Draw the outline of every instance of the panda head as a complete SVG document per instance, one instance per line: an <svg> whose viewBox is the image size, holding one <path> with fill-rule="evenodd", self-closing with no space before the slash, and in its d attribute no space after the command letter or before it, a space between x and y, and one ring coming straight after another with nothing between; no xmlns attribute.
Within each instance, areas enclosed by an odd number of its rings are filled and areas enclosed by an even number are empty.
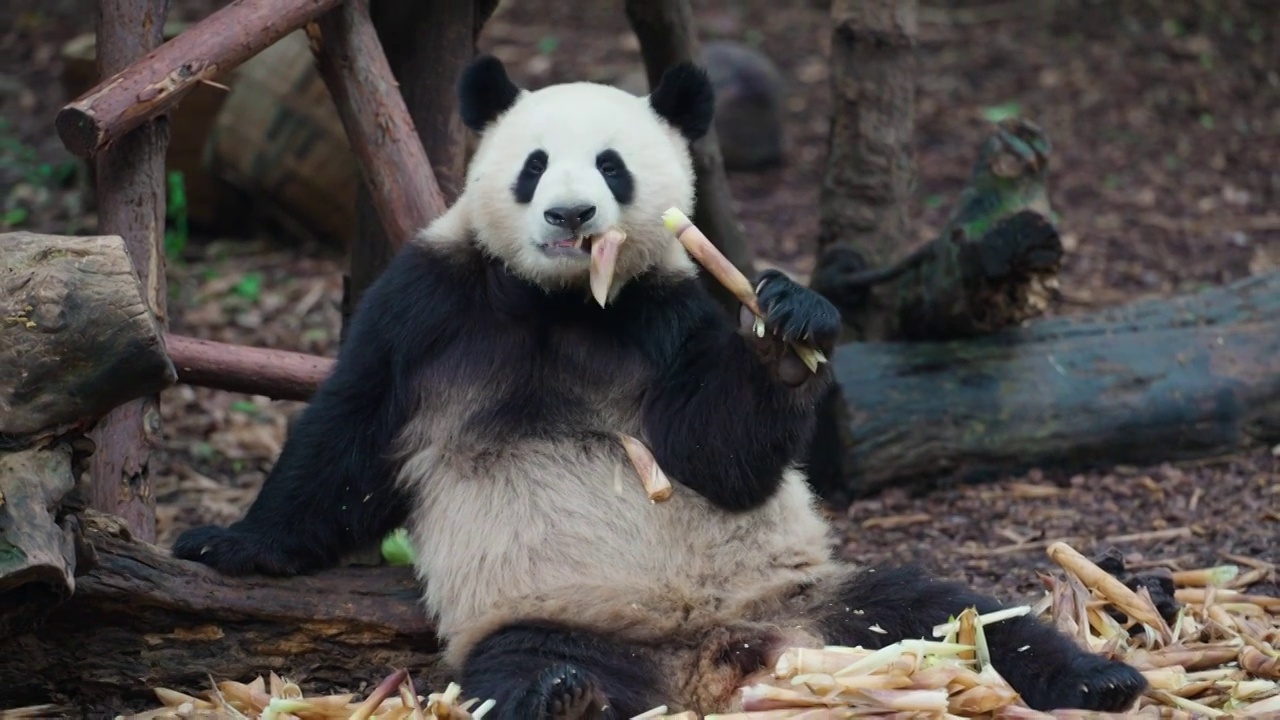
<svg viewBox="0 0 1280 720"><path fill-rule="evenodd" d="M633 276L654 268L686 275L694 273L693 263L663 224L662 213L673 206L692 216L695 178L689 144L706 134L713 120L714 94L706 73L688 62L670 68L650 95L641 98L611 86L587 82L564 83L529 92L512 84L501 61L491 56L480 56L465 69L458 86L460 113L465 125L480 134L458 205L464 208L466 227L484 251L504 262L512 272L549 290L587 285L592 271L591 250L599 234L614 226L627 234L612 260L611 297Z"/></svg>

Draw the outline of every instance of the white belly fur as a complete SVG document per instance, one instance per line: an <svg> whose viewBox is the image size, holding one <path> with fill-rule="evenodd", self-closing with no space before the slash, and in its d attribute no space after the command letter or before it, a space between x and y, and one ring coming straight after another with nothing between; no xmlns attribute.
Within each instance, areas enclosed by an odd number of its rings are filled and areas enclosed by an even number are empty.
<svg viewBox="0 0 1280 720"><path fill-rule="evenodd" d="M604 441L573 447L541 440L523 441L499 449L481 463L429 448L411 456L402 468L399 481L416 494L417 509L411 528L428 611L435 617L451 663L459 663L471 645L492 629L516 619L541 619L577 623L641 641L661 639L665 634L689 632L725 616L741 620L742 609L773 592L782 593L830 567L829 529L801 471L788 469L779 492L759 509L744 513L723 513L673 478L674 492L670 500L654 504L647 497L621 446Z"/></svg>

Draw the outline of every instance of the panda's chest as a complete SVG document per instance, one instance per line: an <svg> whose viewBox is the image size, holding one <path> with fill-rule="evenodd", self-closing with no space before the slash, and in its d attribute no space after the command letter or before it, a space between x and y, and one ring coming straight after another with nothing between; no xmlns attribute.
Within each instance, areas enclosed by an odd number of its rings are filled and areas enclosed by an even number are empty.
<svg viewBox="0 0 1280 720"><path fill-rule="evenodd" d="M510 441L525 437L567 437L631 429L637 420L644 393L654 374L650 363L628 336L597 324L554 318L533 322L514 322L495 316L481 327L474 327L440 365L450 377L436 378L451 389L440 396L459 423L460 436L471 440Z"/></svg>

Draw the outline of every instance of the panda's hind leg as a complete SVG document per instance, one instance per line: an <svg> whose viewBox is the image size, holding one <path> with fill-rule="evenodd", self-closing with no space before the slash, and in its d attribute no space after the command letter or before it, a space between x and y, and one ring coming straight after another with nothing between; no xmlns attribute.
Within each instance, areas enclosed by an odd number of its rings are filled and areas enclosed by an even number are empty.
<svg viewBox="0 0 1280 720"><path fill-rule="evenodd" d="M459 681L465 697L496 701L493 710L485 717L500 720L609 720L630 718L660 704L659 672L656 663L643 650L625 645L596 634L547 623L518 623L501 628L481 640L466 656Z"/></svg>
<svg viewBox="0 0 1280 720"><path fill-rule="evenodd" d="M982 614L1001 609L1001 604L962 585L933 578L916 567L880 567L859 572L851 570L818 591L808 614L829 644L878 648L906 638L932 639L932 628L973 605ZM998 622L984 628L994 667L1034 710L1073 708L1112 712L1126 709L1147 688L1145 678L1130 666L1086 651L1050 625L1026 615Z"/></svg>

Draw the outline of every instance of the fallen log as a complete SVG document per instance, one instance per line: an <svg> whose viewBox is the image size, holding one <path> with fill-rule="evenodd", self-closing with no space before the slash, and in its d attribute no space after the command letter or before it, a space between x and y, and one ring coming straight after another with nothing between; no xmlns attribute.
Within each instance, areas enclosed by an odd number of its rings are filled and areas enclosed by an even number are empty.
<svg viewBox="0 0 1280 720"><path fill-rule="evenodd" d="M200 564L176 559L150 545L133 540L117 518L86 513L78 549L76 587L73 597L49 611L39 627L0 639L0 687L10 706L53 702L112 717L128 709L140 710L156 703L152 688L165 687L198 695L209 686L209 678L248 681L271 670L298 683L308 695L337 688L366 692L396 668L412 668L422 687L444 687L447 680L436 675L438 646L434 630L421 609L419 587L410 567L342 568L295 578L225 577Z"/></svg>
<svg viewBox="0 0 1280 720"><path fill-rule="evenodd" d="M332 96L380 220L394 250L408 243L416 233L445 211L446 202L369 15L368 0L349 0L306 27L322 77Z"/></svg>
<svg viewBox="0 0 1280 720"><path fill-rule="evenodd" d="M62 108L55 118L55 127L67 151L88 159L139 125L168 111L199 83L208 81L236 67L285 36L339 4L339 0L234 0L143 57L130 56L126 67L108 67L100 76L105 78L83 95ZM128 18L129 26L152 27L158 36L163 24L159 19Z"/></svg>
<svg viewBox="0 0 1280 720"><path fill-rule="evenodd" d="M831 361L838 387L824 403L821 426L809 458L815 486L826 499L838 504L891 487L925 488L941 481L964 481L1033 468L1076 469L1214 456L1256 443L1280 440L1280 276L1277 272L1199 293L1138 302L1079 317L1060 317L966 341L926 343L849 343L838 346Z"/></svg>
<svg viewBox="0 0 1280 720"><path fill-rule="evenodd" d="M132 265L123 240L115 235L76 237L14 232L0 235L5 261L0 266L0 384L0 451L34 447L53 437L88 428L102 415L133 399L157 392L176 381L176 373L163 347L161 327L149 309L138 274Z"/></svg>

